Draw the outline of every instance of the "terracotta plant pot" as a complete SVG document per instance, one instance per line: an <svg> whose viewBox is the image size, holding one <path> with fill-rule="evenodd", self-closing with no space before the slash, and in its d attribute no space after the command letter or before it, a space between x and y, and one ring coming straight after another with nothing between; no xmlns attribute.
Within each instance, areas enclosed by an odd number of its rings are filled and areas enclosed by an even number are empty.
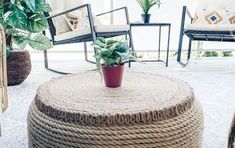
<svg viewBox="0 0 235 148"><path fill-rule="evenodd" d="M9 58L7 60L7 72L8 82L8 86L18 85L20 84L27 78L31 71L31 64L30 55L28 51L23 50L21 51L11 51L10 54Z"/></svg>
<svg viewBox="0 0 235 148"><path fill-rule="evenodd" d="M108 67L102 66L102 71L105 83L105 86L108 87L112 88L116 88L121 86L123 76L124 64L122 65L120 65L112 67Z"/></svg>
<svg viewBox="0 0 235 148"><path fill-rule="evenodd" d="M148 24L150 21L151 14L141 14L143 22Z"/></svg>

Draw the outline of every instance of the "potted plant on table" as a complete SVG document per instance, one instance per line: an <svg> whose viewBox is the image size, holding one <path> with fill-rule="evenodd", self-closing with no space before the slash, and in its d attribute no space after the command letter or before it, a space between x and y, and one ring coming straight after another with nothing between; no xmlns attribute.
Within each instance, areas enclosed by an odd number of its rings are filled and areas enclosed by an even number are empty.
<svg viewBox="0 0 235 148"><path fill-rule="evenodd" d="M7 61L8 77L8 85L17 85L21 83L26 79L29 74L31 70L31 65L30 56L28 51L24 50L26 47L30 47L34 49L40 50L44 50L48 49L52 47L50 40L45 36L41 33L48 28L47 18L44 16L44 12L48 12L52 10L49 5L43 0L5 0L1 1L0 12L0 22L3 26L6 34L6 38L7 50L9 54Z"/></svg>
<svg viewBox="0 0 235 148"><path fill-rule="evenodd" d="M135 58L132 53L131 50L128 45L127 41L121 41L110 39L111 40L106 40L103 38L98 38L92 45L93 47L97 49L97 51L95 56L97 63L97 67L99 71L101 69L104 79L106 88L107 87L115 88L121 86L123 74L124 66L125 63L130 61L131 60L135 60Z"/></svg>
<svg viewBox="0 0 235 148"><path fill-rule="evenodd" d="M145 23L149 23L151 15L150 13L149 15L149 11L153 6L158 5L160 7L161 2L159 1L161 0L137 0L137 1L142 9L144 13L144 14L141 15L144 22Z"/></svg>

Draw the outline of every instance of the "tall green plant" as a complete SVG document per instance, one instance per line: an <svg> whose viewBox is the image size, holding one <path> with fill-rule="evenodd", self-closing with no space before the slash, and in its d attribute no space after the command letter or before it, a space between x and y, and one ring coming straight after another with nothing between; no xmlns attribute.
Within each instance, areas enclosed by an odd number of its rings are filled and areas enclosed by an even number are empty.
<svg viewBox="0 0 235 148"><path fill-rule="evenodd" d="M46 17L44 16L44 12L50 12L51 10L50 6L46 3L45 4L45 0L2 0L3 2L0 7L0 23L4 26L6 34L7 44L10 50L11 49L17 48L24 49L28 45L32 47L34 49L40 50L44 50L48 49L52 47L50 40L45 36L41 33L44 31L48 28L48 25Z"/></svg>
<svg viewBox="0 0 235 148"><path fill-rule="evenodd" d="M149 10L155 5L158 5L160 8L161 3L160 0L137 0L137 1L142 9L144 13L144 14L148 14Z"/></svg>

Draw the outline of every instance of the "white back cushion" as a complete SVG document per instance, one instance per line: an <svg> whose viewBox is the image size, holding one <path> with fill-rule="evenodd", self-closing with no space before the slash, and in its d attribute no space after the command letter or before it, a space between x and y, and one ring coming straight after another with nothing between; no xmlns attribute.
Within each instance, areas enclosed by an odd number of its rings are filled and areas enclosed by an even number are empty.
<svg viewBox="0 0 235 148"><path fill-rule="evenodd" d="M47 0L50 5L52 9L52 12L49 14L53 15L70 9L86 4L87 1L85 0ZM61 16L53 18L53 22L56 29L56 33L57 35L63 33L70 31L71 31L71 29L67 23L64 15ZM81 11L85 11L85 8L84 10Z"/></svg>
<svg viewBox="0 0 235 148"><path fill-rule="evenodd" d="M68 10L79 6L87 4L89 2L86 0L63 0L65 1L64 6L65 9Z"/></svg>
<svg viewBox="0 0 235 148"><path fill-rule="evenodd" d="M198 2L195 13L194 24L203 25L214 25L231 24L235 24L235 0L198 0Z"/></svg>

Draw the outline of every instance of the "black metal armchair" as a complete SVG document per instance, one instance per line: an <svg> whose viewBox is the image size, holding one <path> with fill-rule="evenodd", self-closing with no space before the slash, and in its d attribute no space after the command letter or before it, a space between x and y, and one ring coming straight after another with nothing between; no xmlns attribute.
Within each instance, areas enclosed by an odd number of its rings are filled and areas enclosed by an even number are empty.
<svg viewBox="0 0 235 148"><path fill-rule="evenodd" d="M235 25L234 21L231 20L234 19L235 19L235 16L230 18L231 24L232 25L221 25L219 26L215 25L201 26L197 26L193 25L193 21L198 18L192 16L186 6L183 6L180 34L179 38L178 53L177 61L182 65L185 66L187 65L189 61L191 56L192 42L193 41L211 41L230 42L235 42ZM187 62L183 63L181 58L182 54L183 38L185 34L189 39L189 43L187 57ZM217 16L213 16L215 15L212 13L216 12L214 10L211 14L211 17L209 14L207 17L212 20L210 21L215 21L215 20ZM186 25L186 17L188 17L190 22L192 22L190 24Z"/></svg>
<svg viewBox="0 0 235 148"><path fill-rule="evenodd" d="M120 36L126 35L125 36L127 39L129 35L129 42L131 48L132 46L132 38L130 30L130 26L128 10L127 7L124 7L113 10L100 14L96 15L96 17L98 17L118 11L124 10L126 19L126 25L107 25L95 26L94 24L93 17L90 4L85 4L69 10L53 15L48 14L50 13L45 13L46 16L48 20L49 28L53 45L67 44L76 43L84 43L85 60L91 63L95 63L95 61L92 61L88 59L87 46L87 42L91 42L90 41L94 42L95 41L97 37L102 37L106 38ZM89 29L80 33L79 31L69 31L65 33L58 35L56 29L57 29L54 24L53 18L59 17L73 11L78 10L83 10L81 9L86 9L88 21L89 21ZM44 58L45 68L51 71L62 74L68 74L67 72L63 72L53 69L49 67L48 52L44 50ZM94 49L95 54L96 53L96 49Z"/></svg>

